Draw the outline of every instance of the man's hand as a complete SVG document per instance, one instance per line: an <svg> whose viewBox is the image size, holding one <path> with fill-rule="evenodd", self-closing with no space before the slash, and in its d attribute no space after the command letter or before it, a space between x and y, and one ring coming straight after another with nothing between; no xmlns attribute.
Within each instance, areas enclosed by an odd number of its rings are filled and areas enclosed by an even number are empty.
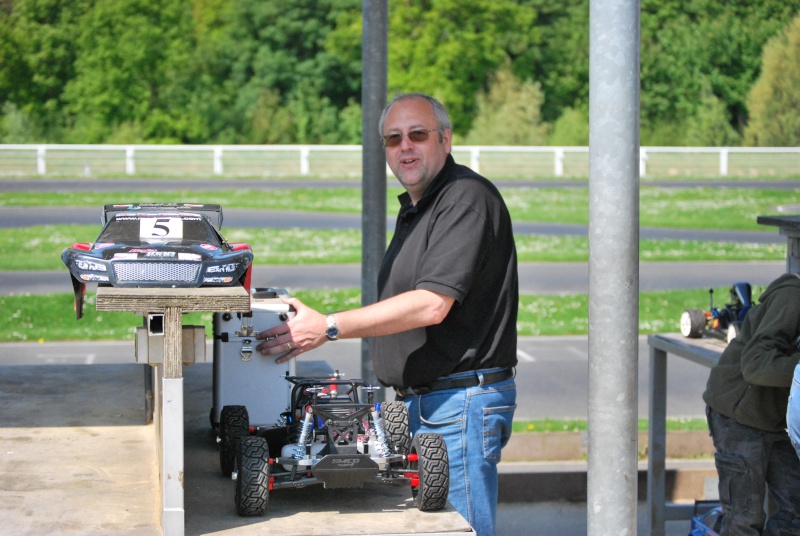
<svg viewBox="0 0 800 536"><path fill-rule="evenodd" d="M305 305L296 298L283 299L288 304L293 307L296 313L294 317L287 322L260 332L256 335L256 339L263 341L255 348L263 355L280 355L275 362L279 364L286 362L302 353L318 347L327 341L326 333L326 316Z"/></svg>

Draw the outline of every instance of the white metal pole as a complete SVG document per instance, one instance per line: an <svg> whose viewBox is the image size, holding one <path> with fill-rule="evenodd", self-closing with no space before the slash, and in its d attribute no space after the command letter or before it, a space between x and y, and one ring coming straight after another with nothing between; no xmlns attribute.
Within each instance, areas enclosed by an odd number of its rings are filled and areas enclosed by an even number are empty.
<svg viewBox="0 0 800 536"><path fill-rule="evenodd" d="M589 536L606 536L612 534L635 535L637 530L637 459L638 301L639 274L638 267L640 142L639 137L639 60L640 8L638 0L590 0L590 139L589 204L589 394L588 415L589 431L587 501L587 527Z"/></svg>

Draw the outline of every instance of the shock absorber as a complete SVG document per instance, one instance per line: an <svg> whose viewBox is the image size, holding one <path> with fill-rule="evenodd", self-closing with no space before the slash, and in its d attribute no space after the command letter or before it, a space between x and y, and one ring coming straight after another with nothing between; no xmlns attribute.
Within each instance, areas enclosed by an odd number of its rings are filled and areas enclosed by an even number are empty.
<svg viewBox="0 0 800 536"><path fill-rule="evenodd" d="M370 429L370 435L373 441L377 454L382 457L389 457L391 453L386 436L379 410L380 406L379 404L374 404L371 413L372 417L372 421Z"/></svg>
<svg viewBox="0 0 800 536"><path fill-rule="evenodd" d="M302 459L306 454L306 447L310 441L313 425L313 409L311 405L308 405L305 410L305 414L301 430L294 452L293 457L296 459Z"/></svg>

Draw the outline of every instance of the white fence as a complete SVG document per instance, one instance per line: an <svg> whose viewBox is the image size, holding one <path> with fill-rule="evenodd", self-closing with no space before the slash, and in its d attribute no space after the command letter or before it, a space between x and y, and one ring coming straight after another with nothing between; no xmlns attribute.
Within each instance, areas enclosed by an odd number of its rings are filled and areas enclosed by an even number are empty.
<svg viewBox="0 0 800 536"><path fill-rule="evenodd" d="M0 144L0 177L27 176L55 177L64 176L187 176L254 177L360 177L362 163L361 146L307 145L238 146L224 145L4 145ZM737 148L641 147L640 152L641 177L800 177L800 148ZM492 178L532 178L587 177L589 172L589 149L585 147L533 147L457 146L452 149L455 159Z"/></svg>

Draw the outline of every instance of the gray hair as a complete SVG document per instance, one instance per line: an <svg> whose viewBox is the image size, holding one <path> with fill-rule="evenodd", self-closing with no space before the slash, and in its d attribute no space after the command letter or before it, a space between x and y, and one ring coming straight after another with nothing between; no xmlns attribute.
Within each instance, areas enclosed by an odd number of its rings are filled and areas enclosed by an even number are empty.
<svg viewBox="0 0 800 536"><path fill-rule="evenodd" d="M447 111L440 101L433 97L426 94L413 92L411 93L403 93L396 96L393 99L382 111L379 121L378 130L379 136L384 136L383 128L386 116L392 107L399 101L413 98L417 98L425 100L431 104L437 121L440 138L444 130L448 129L452 130L452 125Z"/></svg>

